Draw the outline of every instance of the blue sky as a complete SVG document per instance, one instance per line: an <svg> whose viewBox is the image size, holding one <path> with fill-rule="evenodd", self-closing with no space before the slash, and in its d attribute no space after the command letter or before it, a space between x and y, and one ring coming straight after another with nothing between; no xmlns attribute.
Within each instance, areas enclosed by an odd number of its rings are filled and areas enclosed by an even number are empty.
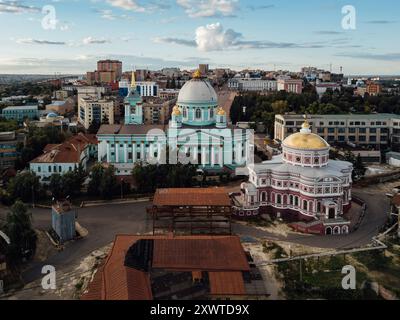
<svg viewBox="0 0 400 320"><path fill-rule="evenodd" d="M327 69L332 65L336 73L342 65L345 74L400 74L400 43L399 39L400 23L400 2L396 0L373 1L369 0L304 0L300 1L286 0L89 0L38 0L14 1L0 0L0 73L81 73L94 69L96 60L104 58L115 58L123 60L125 71L133 67L154 69L176 66L189 69L200 63L208 63L213 67L277 69L297 71L303 66L310 65ZM342 7L351 4L355 9L356 25L354 30L342 29Z"/></svg>

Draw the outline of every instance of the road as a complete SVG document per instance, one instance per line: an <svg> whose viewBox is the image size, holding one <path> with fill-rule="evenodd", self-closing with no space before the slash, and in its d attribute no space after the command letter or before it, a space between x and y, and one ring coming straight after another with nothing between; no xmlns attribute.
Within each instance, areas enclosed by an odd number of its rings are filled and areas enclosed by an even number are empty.
<svg viewBox="0 0 400 320"><path fill-rule="evenodd" d="M24 282L29 283L41 277L41 269L43 265L52 265L66 273L81 262L81 260L95 250L105 246L112 242L117 234L142 234L152 232L152 222L147 218L146 207L151 203L141 202L143 203L107 205L100 207L83 208L78 210L78 222L89 231L89 235L84 239L69 243L62 252L57 253L49 258L45 263L31 263L27 271L23 273ZM336 236L323 236L305 235L294 233L284 236L269 233L250 226L244 226L240 224L234 224L233 232L241 236L247 236L267 240L285 241L314 247L338 249L359 247L370 243L372 237L378 234L379 229L385 222L389 206L388 201L381 193L377 193L375 189L368 189L362 190L354 190L354 194L367 202L368 211L359 229L350 235ZM51 214L49 209L32 209L35 229L47 230L51 224Z"/></svg>

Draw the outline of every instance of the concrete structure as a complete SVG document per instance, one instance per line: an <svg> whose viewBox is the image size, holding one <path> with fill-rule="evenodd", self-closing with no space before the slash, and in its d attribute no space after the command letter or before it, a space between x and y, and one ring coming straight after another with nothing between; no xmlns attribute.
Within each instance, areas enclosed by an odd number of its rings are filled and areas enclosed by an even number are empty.
<svg viewBox="0 0 400 320"><path fill-rule="evenodd" d="M17 147L20 142L24 144L25 140L25 134L19 134L15 132L0 132L0 171L5 170L3 169L13 168L18 156Z"/></svg>
<svg viewBox="0 0 400 320"><path fill-rule="evenodd" d="M174 108L171 116L171 120L168 127L161 125L145 125L143 117L143 101L134 82L132 82L132 90L125 100L125 125L105 125L101 127L97 135L99 142L99 162L111 163L117 170L117 174L122 175L130 174L136 163L154 161L158 163L167 162L163 157L166 153L167 146L170 150L170 160L173 154L185 157L185 161L200 165L204 168L209 169L221 170L226 166L233 168L244 165L252 153L252 145L248 143L251 133L228 124L226 112L218 106L218 98L216 92L208 81L202 78L200 72L196 72L193 79L185 84L179 94L177 104Z"/></svg>
<svg viewBox="0 0 400 320"><path fill-rule="evenodd" d="M113 100L103 99L95 99L88 97L79 99L78 114L78 119L79 123L83 125L87 130L93 122L100 124L104 123L104 120L107 120L108 124L114 124L114 109L115 103Z"/></svg>
<svg viewBox="0 0 400 320"><path fill-rule="evenodd" d="M97 159L97 140L94 135L87 135L80 133L78 135L74 136L62 144L56 145L47 145L44 150L44 153L30 162L30 170L34 172L40 179L42 183L48 183L49 180L52 174L64 174L68 172L71 172L81 164L85 170L87 168L87 164L90 159Z"/></svg>
<svg viewBox="0 0 400 320"><path fill-rule="evenodd" d="M347 162L333 160L329 160L330 145L319 136L311 132L309 124L306 120L303 124L301 131L291 135L282 143L283 153L261 164L256 164L248 167L249 171L249 182L242 185L242 198L243 204L236 209L238 216L244 216L250 214L268 213L278 218L284 218L290 221L304 222L303 228L309 232L325 234L348 234L350 222L344 219L343 214L350 208L352 196L351 190L352 184L352 164Z"/></svg>
<svg viewBox="0 0 400 320"><path fill-rule="evenodd" d="M301 94L303 89L303 80L299 79L278 79L277 88L278 91L285 91L289 93L292 93Z"/></svg>
<svg viewBox="0 0 400 320"><path fill-rule="evenodd" d="M52 206L52 228L58 236L59 243L62 244L68 241L73 240L76 236L76 227L75 229L76 215L77 215L76 210L73 210L70 201L61 201L63 202L58 202Z"/></svg>
<svg viewBox="0 0 400 320"><path fill-rule="evenodd" d="M309 118L312 132L319 135L331 144L338 143L344 143L349 142L356 145L372 146L387 145L391 140L394 146L400 144L400 115L388 114L331 114L329 115L310 115ZM286 114L284 115L277 115L275 119L275 140L282 141L290 135L299 131L303 122L303 115Z"/></svg>
<svg viewBox="0 0 400 320"><path fill-rule="evenodd" d="M29 119L33 120L39 118L39 114L38 107L37 105L35 106L15 106L7 107L2 110L2 117L8 120L17 120L17 121L21 122L25 119Z"/></svg>

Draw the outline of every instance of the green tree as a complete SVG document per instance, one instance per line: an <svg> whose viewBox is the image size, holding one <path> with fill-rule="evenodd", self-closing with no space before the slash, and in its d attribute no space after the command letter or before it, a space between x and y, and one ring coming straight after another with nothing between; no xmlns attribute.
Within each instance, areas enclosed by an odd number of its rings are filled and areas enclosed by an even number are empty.
<svg viewBox="0 0 400 320"><path fill-rule="evenodd" d="M104 170L103 166L100 164L96 164L96 165L92 167L90 174L90 180L88 186L88 194L92 196L95 196L99 194L99 188L102 178Z"/></svg>
<svg viewBox="0 0 400 320"><path fill-rule="evenodd" d="M40 185L39 178L34 173L29 171L30 172L24 172L17 174L14 178L10 180L7 190L13 200L19 199L25 202L29 202L39 197L40 189Z"/></svg>
<svg viewBox="0 0 400 320"><path fill-rule="evenodd" d="M54 198L59 199L60 199L65 196L64 192L63 177L59 174L53 174L50 178L49 185L48 187Z"/></svg>
<svg viewBox="0 0 400 320"><path fill-rule="evenodd" d="M29 259L35 254L37 236L32 226L32 218L26 206L18 200L12 207L6 218L5 230L10 239L11 243L7 250L7 258L10 263L17 266L22 262L24 258Z"/></svg>
<svg viewBox="0 0 400 320"><path fill-rule="evenodd" d="M112 199L112 198L116 191L117 185L117 180L115 174L115 168L112 166L105 168L103 172L102 177L100 184L99 189L100 194L103 199Z"/></svg>

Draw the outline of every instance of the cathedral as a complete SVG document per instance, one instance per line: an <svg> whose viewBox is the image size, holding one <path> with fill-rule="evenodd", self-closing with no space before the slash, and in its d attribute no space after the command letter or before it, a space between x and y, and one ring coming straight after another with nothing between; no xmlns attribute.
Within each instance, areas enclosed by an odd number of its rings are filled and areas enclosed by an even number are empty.
<svg viewBox="0 0 400 320"><path fill-rule="evenodd" d="M102 125L97 134L99 142L98 162L112 164L116 169L116 174L120 176L131 174L132 170L137 163L163 164L192 163L203 169L216 171L224 169L234 170L247 165L253 154L253 148L250 142L252 134L249 130L244 130L232 125L228 121L226 112L218 104L218 96L211 84L196 71L192 79L185 84L180 91L176 106L172 109L169 125L144 125L142 100L133 75L130 91L125 99L125 111L124 124L110 125Z"/></svg>
<svg viewBox="0 0 400 320"><path fill-rule="evenodd" d="M352 163L329 159L330 146L323 138L311 132L309 123L306 119L300 132L290 135L282 144L282 153L271 160L263 163L248 166L249 174L249 182L242 185L242 193L238 200L239 204L235 207L235 211L238 216L250 216L264 213L296 223L292 225L299 231L310 233L325 234L345 234L349 233L350 222L344 218L344 213L350 209L352 196L351 192L352 182Z"/></svg>

